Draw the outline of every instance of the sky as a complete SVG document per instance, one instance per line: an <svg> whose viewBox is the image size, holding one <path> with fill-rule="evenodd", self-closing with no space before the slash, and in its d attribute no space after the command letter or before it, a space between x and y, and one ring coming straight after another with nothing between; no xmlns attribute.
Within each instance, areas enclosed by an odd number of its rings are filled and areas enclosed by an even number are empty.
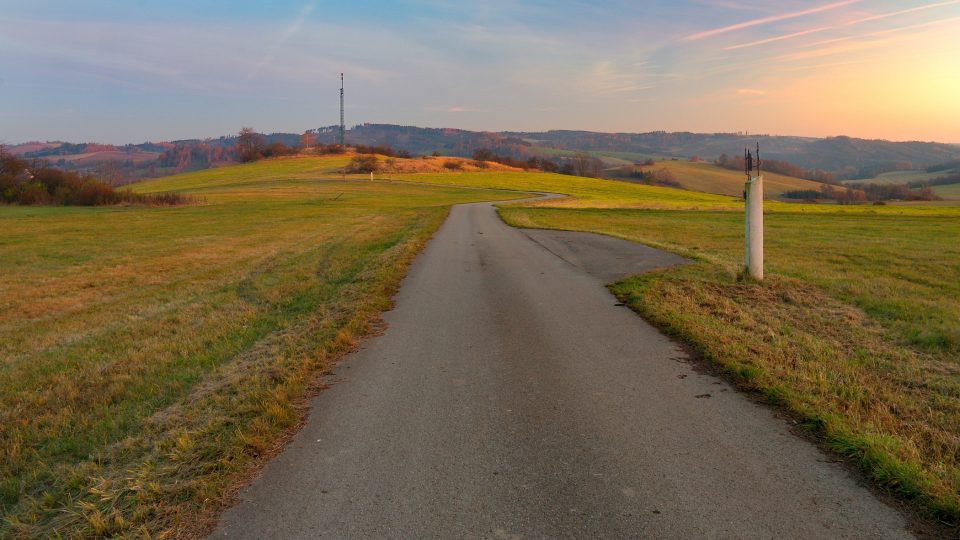
<svg viewBox="0 0 960 540"><path fill-rule="evenodd" d="M211 137L235 133L244 125L262 132L296 132L339 123L339 73L345 73L347 124L381 123L494 131L576 129L610 132L683 131L855 137L960 143L960 0L778 0L654 0L642 1L533 0L445 1L197 0L0 0L0 144L37 140L120 143Z"/></svg>

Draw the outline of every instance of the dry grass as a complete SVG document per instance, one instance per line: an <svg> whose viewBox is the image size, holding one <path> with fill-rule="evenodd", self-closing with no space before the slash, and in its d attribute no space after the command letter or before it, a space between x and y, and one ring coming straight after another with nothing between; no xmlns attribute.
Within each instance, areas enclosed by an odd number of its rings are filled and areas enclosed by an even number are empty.
<svg viewBox="0 0 960 540"><path fill-rule="evenodd" d="M405 159L401 158L389 158L378 156L381 163L381 169L378 174L405 174L428 173L442 173L455 174L459 172L517 172L522 170L494 162L484 162L484 166L478 166L475 160L456 157L441 157L427 156L420 158ZM456 171L451 170L446 164L451 162L458 164Z"/></svg>
<svg viewBox="0 0 960 540"><path fill-rule="evenodd" d="M171 178L170 184L207 197L207 205L172 208L0 208L4 234L0 249L0 537L178 536L196 534L198 521L220 507L234 485L298 423L302 398L333 358L354 345L389 302L410 260L442 221L450 203L517 196L511 194L405 184L318 179L308 171L331 163L280 160ZM162 192L163 179L136 188Z"/></svg>

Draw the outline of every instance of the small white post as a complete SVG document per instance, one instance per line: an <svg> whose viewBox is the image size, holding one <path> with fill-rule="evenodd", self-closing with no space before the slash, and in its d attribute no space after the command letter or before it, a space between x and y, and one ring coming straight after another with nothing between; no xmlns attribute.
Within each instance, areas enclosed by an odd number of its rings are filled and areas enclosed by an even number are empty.
<svg viewBox="0 0 960 540"><path fill-rule="evenodd" d="M764 267L763 260L764 227L763 220L763 176L750 173L745 186L746 202L746 252L745 265L750 275L757 280L763 280Z"/></svg>
<svg viewBox="0 0 960 540"><path fill-rule="evenodd" d="M373 181L374 179L374 174L372 170L370 173L370 180Z"/></svg>

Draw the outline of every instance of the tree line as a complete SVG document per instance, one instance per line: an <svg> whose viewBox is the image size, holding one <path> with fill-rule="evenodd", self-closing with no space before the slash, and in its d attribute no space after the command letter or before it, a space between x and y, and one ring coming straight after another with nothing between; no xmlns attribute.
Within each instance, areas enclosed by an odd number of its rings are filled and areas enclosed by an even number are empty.
<svg viewBox="0 0 960 540"><path fill-rule="evenodd" d="M0 203L26 205L87 206L113 205L122 203L156 205L176 205L194 201L193 199L176 193L146 194L136 194L129 190L117 190L110 185L90 175L84 175L51 167L41 160L26 160L8 153L0 147Z"/></svg>
<svg viewBox="0 0 960 540"><path fill-rule="evenodd" d="M868 202L883 203L887 201L927 201L942 200L932 190L928 184L915 189L903 184L886 184L870 183L868 184L860 184L855 188L835 186L828 184L822 185L820 190L799 190L789 191L782 194L783 198L813 202L820 200L831 200L841 204L863 204Z"/></svg>

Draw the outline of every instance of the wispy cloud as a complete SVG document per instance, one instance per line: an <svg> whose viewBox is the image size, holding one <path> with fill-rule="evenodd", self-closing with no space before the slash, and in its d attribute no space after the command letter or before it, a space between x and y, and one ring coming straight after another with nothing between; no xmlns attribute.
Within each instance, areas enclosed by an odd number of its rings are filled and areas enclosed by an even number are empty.
<svg viewBox="0 0 960 540"><path fill-rule="evenodd" d="M263 55L257 63L253 65L246 75L247 79L253 78L268 64L274 61L276 52L281 47L300 32L315 7L315 3L311 2L302 6L298 18L296 19L284 29L280 35L270 46L267 53Z"/></svg>
<svg viewBox="0 0 960 540"><path fill-rule="evenodd" d="M836 29L858 25L863 23L886 19L917 12L951 5L960 4L960 0L950 0L941 2L919 6L912 8L870 16L832 25L824 26L745 43L729 46L724 50L733 50L751 47L795 38ZM821 44L848 40L852 37L844 37L817 43ZM926 25L925 24L887 30L886 32L896 31ZM938 23L943 21L933 21Z"/></svg>
<svg viewBox="0 0 960 540"><path fill-rule="evenodd" d="M751 47L774 42L791 39L802 36L825 31L834 28L833 26L825 26L806 30L773 37L746 43L726 47L724 50L733 50Z"/></svg>
<svg viewBox="0 0 960 540"><path fill-rule="evenodd" d="M720 28L704 31L686 36L684 40L690 41L703 39L725 33L784 20L796 18L832 10L859 2L862 0L845 0L840 2L824 5L813 8L750 20Z"/></svg>
<svg viewBox="0 0 960 540"><path fill-rule="evenodd" d="M643 73L637 70L622 70L617 67L616 63L610 60L604 60L595 63L586 75L581 78L580 85L582 89L591 94L600 95L620 94L641 91L650 89L654 86L646 81Z"/></svg>
<svg viewBox="0 0 960 540"><path fill-rule="evenodd" d="M887 44L891 41L882 39L865 42L858 41L870 37L878 38L911 30L941 25L960 21L960 16L958 16L905 26L865 33L858 35L820 41L811 44L812 48L818 46L822 48L806 51L797 51L777 58L782 59L797 60L807 58L827 56L867 48L871 48ZM845 42L852 42L845 45L834 45ZM828 47L825 45L833 45Z"/></svg>
<svg viewBox="0 0 960 540"><path fill-rule="evenodd" d="M768 93L764 90L760 89L746 88L740 88L736 90L737 94L745 96L762 96Z"/></svg>
<svg viewBox="0 0 960 540"><path fill-rule="evenodd" d="M935 8L958 4L960 0L949 0L941 2L919 6L892 12L871 16L847 22L843 25L847 26L854 25L872 21L884 19Z"/></svg>

